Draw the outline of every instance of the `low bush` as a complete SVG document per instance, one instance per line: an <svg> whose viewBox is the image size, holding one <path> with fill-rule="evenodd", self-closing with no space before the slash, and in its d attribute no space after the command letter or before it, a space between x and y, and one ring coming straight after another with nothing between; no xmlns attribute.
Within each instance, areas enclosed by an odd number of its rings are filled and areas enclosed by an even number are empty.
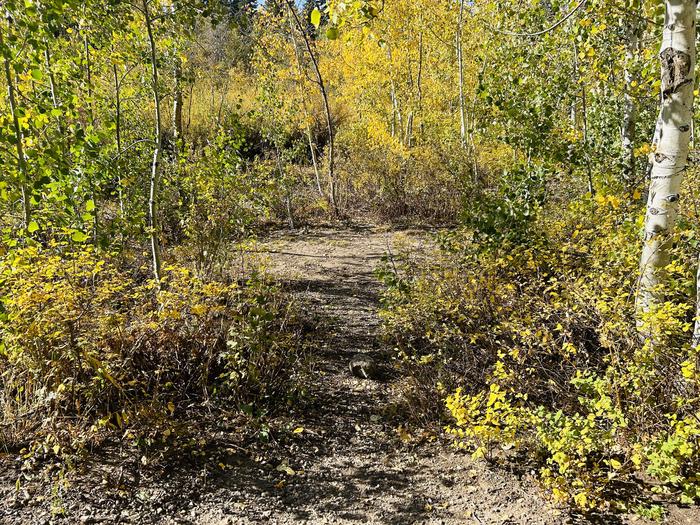
<svg viewBox="0 0 700 525"><path fill-rule="evenodd" d="M667 267L671 284L662 293L666 300L642 320L654 344L641 344L634 319L634 297L638 267L642 212L638 195L600 195L578 199L561 211L546 209L523 230L519 219L516 238L498 231L498 242L483 242L491 230L469 230L441 235L439 251L424 265L408 262L381 270L386 286L382 314L387 338L398 349L407 373L414 378L413 396L417 396L423 419L438 414L459 447L472 450L476 457L501 458L504 450L526 451L554 498L587 509L612 506L627 508L636 505L635 497L623 498L621 487L640 486L640 477L653 482L655 491L682 502L696 502L700 478L700 405L696 350L691 347L697 220L689 207L680 219L672 264Z"/></svg>
<svg viewBox="0 0 700 525"><path fill-rule="evenodd" d="M287 401L294 393L295 380L303 367L295 366L302 357L299 328L293 308L279 290L258 276L244 283L201 280L184 267L167 266L160 286L150 279L145 268L97 253L91 247L77 248L56 242L47 248L31 247L17 250L0 262L1 307L0 312L0 406L2 410L2 441L6 447L37 441L56 443L52 447L77 447L96 440L111 430L137 429L203 406L273 406Z"/></svg>
<svg viewBox="0 0 700 525"><path fill-rule="evenodd" d="M361 126L342 130L338 137L338 171L343 183L343 205L350 210L360 211L385 221L396 221L421 219L436 223L453 223L457 218L469 184L471 162L468 155L457 143L435 141L408 147L395 138L375 130L368 130Z"/></svg>

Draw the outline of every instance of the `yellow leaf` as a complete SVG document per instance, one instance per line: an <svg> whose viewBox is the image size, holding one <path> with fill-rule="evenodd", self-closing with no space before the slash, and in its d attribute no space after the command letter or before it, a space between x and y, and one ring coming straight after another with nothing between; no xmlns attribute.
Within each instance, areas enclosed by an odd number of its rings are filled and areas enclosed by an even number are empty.
<svg viewBox="0 0 700 525"><path fill-rule="evenodd" d="M304 428L302 427L298 427L293 430L294 435L295 434L299 434L303 432L304 430Z"/></svg>
<svg viewBox="0 0 700 525"><path fill-rule="evenodd" d="M584 493L579 493L574 496L574 500L577 505L582 508L586 507L588 502L587 495Z"/></svg>
<svg viewBox="0 0 700 525"><path fill-rule="evenodd" d="M287 475L291 476L295 475L296 472L290 467L286 463L282 463L277 467L276 468L277 471L286 473Z"/></svg>
<svg viewBox="0 0 700 525"><path fill-rule="evenodd" d="M472 457L474 459L480 459L485 457L485 452L486 452L484 447L479 447L473 452Z"/></svg>
<svg viewBox="0 0 700 525"><path fill-rule="evenodd" d="M404 442L408 442L411 440L411 436L402 425L401 425L396 428L396 431L400 439Z"/></svg>

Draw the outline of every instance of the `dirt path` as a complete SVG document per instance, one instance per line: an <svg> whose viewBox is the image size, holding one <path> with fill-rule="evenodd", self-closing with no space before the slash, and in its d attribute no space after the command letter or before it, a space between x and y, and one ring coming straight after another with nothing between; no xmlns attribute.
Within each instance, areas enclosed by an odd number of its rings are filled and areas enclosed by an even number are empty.
<svg viewBox="0 0 700 525"><path fill-rule="evenodd" d="M418 232L389 233L370 228L360 228L355 230L320 230L280 235L266 241L261 249L269 252L272 273L284 281L310 315L322 320L311 398L313 404L295 414L293 424L305 428L292 443L285 445L277 466L272 464L262 470L262 483L241 486L236 482L236 500L227 505L207 508L197 515L201 523L244 523L256 521L274 523L353 523L406 524L410 523L545 524L565 522L559 511L548 505L529 482L521 482L513 475L491 471L464 455L454 453L437 444L407 445L400 440L395 425L385 419L383 408L390 400L393 380L375 381L356 379L349 373L348 362L355 353L367 353L387 367L391 359L378 338L379 321L377 314L379 287L373 272L388 248L396 249L397 244L421 245L426 237ZM288 465L293 475L281 472Z"/></svg>
<svg viewBox="0 0 700 525"><path fill-rule="evenodd" d="M6 454L0 465L0 524L128 523L133 524L198 524L213 525L258 523L409 524L414 523L521 524L546 525L572 522L571 518L546 503L532 481L489 468L428 439L419 444L399 439L396 421L391 421L385 410L398 380L395 373L380 381L355 379L348 371L348 362L355 353L366 353L390 369L390 353L380 344L377 311L380 287L373 273L387 249L409 244L419 247L429 238L420 232L387 233L370 227L344 230L320 229L272 235L258 247L269 259L270 269L294 295L309 318L318 322L314 337L313 365L308 396L273 421L269 445L230 443L240 433L239 421L217 421L218 430L195 446L196 458L177 455L157 468L143 465L139 455L117 443L65 477L47 464L44 474L21 470L22 460Z"/></svg>

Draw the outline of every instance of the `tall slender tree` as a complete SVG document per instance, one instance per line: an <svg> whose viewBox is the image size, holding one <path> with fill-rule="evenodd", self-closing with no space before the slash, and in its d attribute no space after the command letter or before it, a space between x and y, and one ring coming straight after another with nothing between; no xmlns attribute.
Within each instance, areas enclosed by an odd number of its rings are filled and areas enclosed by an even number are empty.
<svg viewBox="0 0 700 525"><path fill-rule="evenodd" d="M3 26L0 30L0 50L3 56L3 64L5 79L7 90L7 99L12 122L13 130L15 135L14 140L16 155L23 214L23 226L28 227L31 216L31 208L29 191L28 187L29 173L24 151L24 135L18 117L17 97L14 77L11 62L12 58L10 49L6 47L5 41L3 35L5 29Z"/></svg>
<svg viewBox="0 0 700 525"><path fill-rule="evenodd" d="M666 0L663 38L659 56L661 64L661 107L654 139L656 146L653 156L644 229L644 241L640 265L640 274L637 297L638 327L643 330L642 335L648 338L644 316L663 300L664 269L669 264L669 255L680 196L680 187L687 162L693 114L695 67L696 61L696 0Z"/></svg>
<svg viewBox="0 0 700 525"><path fill-rule="evenodd" d="M159 72L157 50L153 25L153 20L149 7L149 0L142 0L141 8L148 38L150 55L152 92L155 112L154 147L151 168L148 204L148 221L152 260L152 268L156 281L160 283L161 279L161 253L159 219L158 209L159 205L159 190L161 174L161 162L163 143L163 135L161 109L161 100L159 84Z"/></svg>
<svg viewBox="0 0 700 525"><path fill-rule="evenodd" d="M338 200L338 187L335 170L335 130L330 105L327 86L321 71L317 54L314 48L314 44L300 17L293 0L285 0L287 6L294 20L296 27L302 38L311 62L317 85L319 89L323 103L323 107L328 135L327 158L329 190L329 199L335 215L339 215L340 210Z"/></svg>

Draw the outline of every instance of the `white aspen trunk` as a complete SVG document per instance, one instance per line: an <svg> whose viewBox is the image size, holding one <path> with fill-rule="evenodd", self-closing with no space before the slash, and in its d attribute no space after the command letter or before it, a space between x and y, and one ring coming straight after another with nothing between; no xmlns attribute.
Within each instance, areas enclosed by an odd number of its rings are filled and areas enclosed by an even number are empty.
<svg viewBox="0 0 700 525"><path fill-rule="evenodd" d="M392 138L396 136L396 132L397 120L400 116L398 109L398 105L396 95L395 84L392 78L390 85L390 95L392 106L391 134Z"/></svg>
<svg viewBox="0 0 700 525"><path fill-rule="evenodd" d="M44 43L45 47L44 52L45 63L47 68L48 74L50 91L53 109L59 107L57 96L55 82L51 60L49 44L46 40Z"/></svg>
<svg viewBox="0 0 700 525"><path fill-rule="evenodd" d="M46 39L44 42L44 53L45 63L48 73L49 85L52 104L53 109L59 109L59 101L57 93L56 82L51 59L50 46ZM58 130L61 137L66 137L64 122L63 118L60 116L56 118ZM66 154L66 142L63 140L61 146L64 157Z"/></svg>
<svg viewBox="0 0 700 525"><path fill-rule="evenodd" d="M700 255L698 259L698 264L696 274L696 303L695 322L694 326L693 339L692 343L693 349L697 349L700 344ZM700 364L700 356L696 361L696 369Z"/></svg>
<svg viewBox="0 0 700 525"><path fill-rule="evenodd" d="M17 165L20 178L20 188L23 214L22 218L25 229L29 225L31 218L31 209L29 199L29 192L27 187L28 179L28 172L24 150L24 136L18 119L15 90L15 86L10 61L10 57L5 53L3 59L5 77L7 88L9 109L12 115L13 126L13 130L15 134L15 146L17 158ZM0 32L0 48L4 48L3 28Z"/></svg>
<svg viewBox="0 0 700 525"><path fill-rule="evenodd" d="M581 90L582 107L583 129L582 127L586 167L588 186L588 193L593 196L595 193L595 189L593 183L593 178L590 158L588 134L588 122L587 97L584 85L582 83Z"/></svg>
<svg viewBox="0 0 700 525"><path fill-rule="evenodd" d="M182 80L182 62L179 56L176 59L174 70L174 83L173 108L173 131L175 142L177 143L183 139L183 122L182 118L183 114L183 103ZM179 144L176 144L176 152L181 149Z"/></svg>
<svg viewBox="0 0 700 525"><path fill-rule="evenodd" d="M590 163L590 158L588 144L587 96L586 95L585 86L581 83L581 108L583 145L587 176L588 189L588 193L595 196L595 191ZM575 41L573 47L573 59L574 77L578 83L579 80L578 55L578 49Z"/></svg>
<svg viewBox="0 0 700 525"><path fill-rule="evenodd" d="M464 69L463 64L462 41L464 6L465 0L460 0L460 6L457 29L456 40L456 47L458 68L459 86L459 98L460 120L460 136L462 148L466 148L466 121L465 106L464 83Z"/></svg>
<svg viewBox="0 0 700 525"><path fill-rule="evenodd" d="M405 145L410 149L413 145L413 139L412 141L413 133L413 111L411 111L408 116L407 121L405 137Z"/></svg>
<svg viewBox="0 0 700 525"><path fill-rule="evenodd" d="M90 48L90 42L87 28L84 28L84 36L83 41L85 64L85 68L87 95L87 105L90 125L95 127L95 113L93 99L93 90L92 67ZM91 177L89 181L91 198L93 202L93 243L97 246L99 239L99 206L96 189L94 183L94 178Z"/></svg>
<svg viewBox="0 0 700 525"><path fill-rule="evenodd" d="M662 84L661 111L655 134L658 138L653 158L644 229L644 241L640 265L640 276L636 301L638 329L643 337L648 338L649 334L644 331L643 315L664 300L659 286L664 281L664 269L669 261L669 252L678 206L680 187L688 155L693 107L694 71L696 59L695 41L696 35L696 0L666 0L665 20L660 55Z"/></svg>
<svg viewBox="0 0 700 525"><path fill-rule="evenodd" d="M626 48L625 59L624 82L625 87L624 98L623 120L621 132L622 154L622 179L630 183L635 178L636 164L634 152L634 143L636 134L637 106L634 98L631 93L634 76L631 69L631 65L637 53L639 37L636 22L630 22L629 35Z"/></svg>
<svg viewBox="0 0 700 525"><path fill-rule="evenodd" d="M295 34L292 14L291 9L288 4L288 18L290 30L290 34L293 44L299 77L299 83L302 101L302 106L304 110L305 116L308 122L310 116L306 104L306 98L301 82L304 76L302 57ZM311 127L308 123L306 129L309 146L316 183L317 189L321 197L325 197L324 196L316 152L316 146Z"/></svg>
<svg viewBox="0 0 700 525"><path fill-rule="evenodd" d="M388 44L386 45L389 69L392 109L392 137L395 137L397 133L397 124L399 129L402 134L403 126L403 119L399 104L396 87L396 83L394 79L393 56L391 52L391 49Z"/></svg>
<svg viewBox="0 0 700 525"><path fill-rule="evenodd" d="M312 64L316 79L322 98L327 128L329 136L328 143L328 163L329 195L334 214L339 217L340 211L338 199L338 187L335 175L335 132L332 119L328 94L324 80L320 70L319 63L306 30L299 18L292 0L285 0L288 7L294 19L297 28L303 39Z"/></svg>
<svg viewBox="0 0 700 525"><path fill-rule="evenodd" d="M92 96L92 70L90 50L90 46L88 37L86 32L84 40L84 47L86 67L86 72L88 104L88 108L91 124L95 125L94 124L94 116Z"/></svg>
<svg viewBox="0 0 700 525"><path fill-rule="evenodd" d="M418 107L417 113L420 120L419 121L418 132L419 139L422 139L424 129L423 116L423 100L422 81L423 73L424 51L424 41L423 32L420 32L419 37L419 57L417 77L417 85ZM420 27L423 27L423 19L421 15L420 20Z"/></svg>
<svg viewBox="0 0 700 525"><path fill-rule="evenodd" d="M119 206L121 215L124 216L124 211L123 186L121 176L121 170L118 168L121 163L122 148L121 131L121 84L116 63L112 63L112 69L115 92L115 129L116 135L117 163L118 173L117 177Z"/></svg>
<svg viewBox="0 0 700 525"><path fill-rule="evenodd" d="M312 160L312 164L314 172L316 183L317 190L322 198L324 195L322 187L321 178L318 163L316 151L316 145L313 138L311 127L307 124L307 136Z"/></svg>
<svg viewBox="0 0 700 525"><path fill-rule="evenodd" d="M160 164L163 138L162 133L161 107L158 80L158 74L157 55L155 39L153 34L151 17L149 11L148 0L142 0L142 6L150 48L150 55L152 74L152 86L155 109L155 128L154 133L155 145L151 167L148 211L149 233L151 248L153 271L156 282L161 283L161 251L159 238L158 205L160 174Z"/></svg>

